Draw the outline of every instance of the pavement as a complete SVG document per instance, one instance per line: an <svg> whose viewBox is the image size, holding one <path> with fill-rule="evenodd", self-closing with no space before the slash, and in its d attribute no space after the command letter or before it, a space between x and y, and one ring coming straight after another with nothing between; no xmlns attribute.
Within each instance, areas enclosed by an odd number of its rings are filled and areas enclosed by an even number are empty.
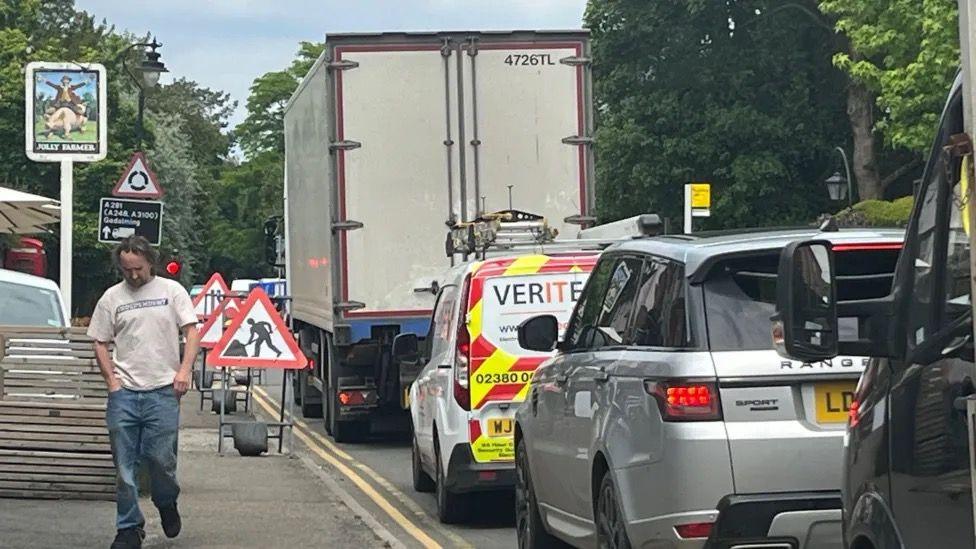
<svg viewBox="0 0 976 549"><path fill-rule="evenodd" d="M217 417L208 411L199 412L199 394L192 392L183 399L178 473L182 490L179 503L183 521L183 533L173 540L164 538L157 513L148 498L141 498L140 505L147 520L145 548L261 548L327 546L367 548L403 546L341 487L329 471L317 465L304 453L243 458L239 456L228 438L224 457L217 454ZM0 499L0 546L7 548L68 548L109 547L114 536L115 503L108 502L24 500Z"/></svg>

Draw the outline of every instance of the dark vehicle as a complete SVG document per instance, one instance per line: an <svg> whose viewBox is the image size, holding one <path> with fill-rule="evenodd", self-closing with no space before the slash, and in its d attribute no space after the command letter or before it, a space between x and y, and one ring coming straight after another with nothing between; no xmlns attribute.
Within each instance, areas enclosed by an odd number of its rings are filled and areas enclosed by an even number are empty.
<svg viewBox="0 0 976 549"><path fill-rule="evenodd" d="M807 361L826 360L836 355L857 354L873 357L860 380L851 405L843 487L845 547L853 549L892 548L974 548L973 504L966 405L976 390L970 288L969 204L972 181L972 145L963 128L962 78L956 78L916 198L890 294L878 299L849 301L833 292L837 288L829 242L803 242L785 249L780 262L777 316L783 339L780 349L784 356ZM858 318L859 336L856 341L837 341L837 316ZM821 277L803 276L821 270Z"/></svg>

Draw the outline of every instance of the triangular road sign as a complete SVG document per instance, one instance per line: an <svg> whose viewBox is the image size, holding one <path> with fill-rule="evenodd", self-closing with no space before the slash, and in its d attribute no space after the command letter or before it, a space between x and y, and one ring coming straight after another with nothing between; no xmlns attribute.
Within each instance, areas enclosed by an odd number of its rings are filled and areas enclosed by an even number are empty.
<svg viewBox="0 0 976 549"><path fill-rule="evenodd" d="M112 195L116 197L154 199L160 198L164 193L155 173L151 171L143 153L137 151L132 157L126 169L112 191Z"/></svg>
<svg viewBox="0 0 976 549"><path fill-rule="evenodd" d="M214 273L197 296L193 300L194 311L199 319L203 319L210 315L218 306L224 295L230 293L230 289L223 278L219 273Z"/></svg>
<svg viewBox="0 0 976 549"><path fill-rule="evenodd" d="M292 369L303 369L307 364L307 360L299 348L297 343L265 292L259 288L255 288L250 294L241 311L233 320L218 343L208 355L206 364L216 367L238 367Z"/></svg>
<svg viewBox="0 0 976 549"><path fill-rule="evenodd" d="M226 312L232 310L239 313L242 306L241 300L235 298L225 297L220 303L215 311L207 317L200 329L201 338L200 343L201 347L209 349L213 347L222 338L224 331L224 327L227 317Z"/></svg>

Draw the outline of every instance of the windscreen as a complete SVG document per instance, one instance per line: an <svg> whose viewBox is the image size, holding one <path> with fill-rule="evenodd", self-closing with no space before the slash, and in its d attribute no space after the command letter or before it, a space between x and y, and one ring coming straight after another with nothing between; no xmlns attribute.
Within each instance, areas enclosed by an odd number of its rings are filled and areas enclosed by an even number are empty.
<svg viewBox="0 0 976 549"><path fill-rule="evenodd" d="M734 258L718 263L712 270L704 284L706 317L710 349L714 351L757 350L773 349L770 324L770 317L775 313L776 283L779 255L777 251L749 257ZM899 250L859 248L854 246L834 253L837 288L837 300L842 301L879 298L889 294ZM856 319L839 320L840 340L857 340L858 330Z"/></svg>
<svg viewBox="0 0 976 549"><path fill-rule="evenodd" d="M51 290L6 282L0 282L0 325L59 327L64 326L64 320L57 293Z"/></svg>
<svg viewBox="0 0 976 549"><path fill-rule="evenodd" d="M584 272L497 277L486 280L482 300L482 336L496 347L512 355L536 354L521 348L518 343L518 327L523 321L536 316L550 314L558 318L560 339L564 333L574 306L578 300L589 274Z"/></svg>

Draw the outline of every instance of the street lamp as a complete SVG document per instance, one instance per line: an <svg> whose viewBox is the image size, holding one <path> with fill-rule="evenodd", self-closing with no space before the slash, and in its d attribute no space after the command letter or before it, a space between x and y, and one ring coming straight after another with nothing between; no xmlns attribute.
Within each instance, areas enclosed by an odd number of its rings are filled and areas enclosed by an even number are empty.
<svg viewBox="0 0 976 549"><path fill-rule="evenodd" d="M137 134L137 149L141 151L143 138L143 122L145 102L145 90L157 87L161 73L169 71L160 60L160 54L155 50L162 46L154 37L151 43L135 43L126 48L122 53L123 67L128 75L132 78L139 90L138 101ZM138 47L143 48L144 57L137 67L130 68L127 64L124 55L129 51Z"/></svg>
<svg viewBox="0 0 976 549"><path fill-rule="evenodd" d="M847 198L849 181L838 172L836 172L825 181L827 188L830 200L836 202L841 201Z"/></svg>
<svg viewBox="0 0 976 549"><path fill-rule="evenodd" d="M846 178L837 171L825 181L830 199L833 201L842 201L847 198L849 207L853 204L853 191L851 174L846 153L841 147L835 147L835 150L840 153L844 164Z"/></svg>

